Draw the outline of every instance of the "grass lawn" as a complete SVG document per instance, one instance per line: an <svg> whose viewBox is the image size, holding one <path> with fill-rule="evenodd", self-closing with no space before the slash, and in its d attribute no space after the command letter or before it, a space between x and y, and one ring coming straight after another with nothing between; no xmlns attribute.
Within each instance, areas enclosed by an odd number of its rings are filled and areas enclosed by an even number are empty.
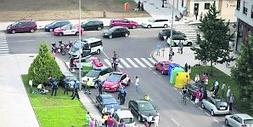
<svg viewBox="0 0 253 127"><path fill-rule="evenodd" d="M82 127L83 124L84 126L85 121L85 117L86 111L79 100L71 100L70 94L68 95L64 95L62 89L58 89L57 94L57 96L50 96L50 93L46 94L48 95L43 95L35 93L29 93L28 76L26 75L22 75L22 79L24 83L31 102L33 108L36 114L38 120L41 126L42 127L72 127L70 126L78 127Z"/></svg>

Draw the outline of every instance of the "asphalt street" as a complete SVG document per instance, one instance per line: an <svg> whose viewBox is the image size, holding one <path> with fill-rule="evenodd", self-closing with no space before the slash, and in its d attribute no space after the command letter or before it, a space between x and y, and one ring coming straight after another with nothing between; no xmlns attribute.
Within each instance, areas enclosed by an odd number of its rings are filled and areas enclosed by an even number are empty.
<svg viewBox="0 0 253 127"><path fill-rule="evenodd" d="M130 75L132 80L132 84L128 88L127 101L131 99L141 99L146 93L150 96L152 101L157 108L161 116L160 125L162 127L222 127L224 124L224 116L217 116L213 117L209 115L206 111L193 104L192 102L188 100L186 105L182 104L181 100L182 96L180 93L180 91L169 85L168 81L168 77L162 75L156 71L151 67L154 61L150 55L151 51L155 49L158 44L160 44L163 46L167 46L166 43L159 41L157 37L158 32L162 29L156 28L158 29L136 29L130 30L130 37L124 38L103 39L104 52L98 56L106 65L105 59L110 59L114 51L116 51L120 58L124 61L128 61L129 67L122 63L122 67L120 69ZM16 54L23 53L37 53L39 45L40 43L47 42L50 46L49 42L61 40L66 43L70 40L73 41L79 38L75 36L56 37L49 33L41 31L36 31L38 32L32 33L6 34L6 39L8 43L10 53ZM102 31L92 31L90 32L85 32L84 37L90 37L92 36L102 38ZM134 80L135 76L140 76L140 85L141 91L137 93L134 86ZM93 88L91 98L94 99L98 91ZM129 64L130 60L135 62L136 66ZM69 61L67 56L63 56L64 61ZM127 102L122 108L128 108ZM137 62L140 61L141 63Z"/></svg>

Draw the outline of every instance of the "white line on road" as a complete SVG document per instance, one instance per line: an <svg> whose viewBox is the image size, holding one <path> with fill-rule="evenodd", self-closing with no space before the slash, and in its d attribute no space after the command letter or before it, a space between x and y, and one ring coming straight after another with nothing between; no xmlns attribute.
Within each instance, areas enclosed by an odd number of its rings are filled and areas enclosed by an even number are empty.
<svg viewBox="0 0 253 127"><path fill-rule="evenodd" d="M144 58L141 58L142 61L150 67L153 67L152 63L151 65L150 62L147 62L149 61Z"/></svg>
<svg viewBox="0 0 253 127"><path fill-rule="evenodd" d="M134 63L130 58L126 58L126 59L133 67L138 68L139 66Z"/></svg>
<svg viewBox="0 0 253 127"><path fill-rule="evenodd" d="M146 66L137 58L133 58L141 67L146 68Z"/></svg>
<svg viewBox="0 0 253 127"><path fill-rule="evenodd" d="M206 115L211 116L209 113L205 112Z"/></svg>
<svg viewBox="0 0 253 127"><path fill-rule="evenodd" d="M178 126L180 126L180 125L174 118L170 118L172 119L170 120Z"/></svg>
<svg viewBox="0 0 253 127"><path fill-rule="evenodd" d="M107 59L104 59L105 63L109 66L111 66L111 62Z"/></svg>
<svg viewBox="0 0 253 127"><path fill-rule="evenodd" d="M17 40L19 41L15 41L18 42L32 42L37 40Z"/></svg>
<svg viewBox="0 0 253 127"><path fill-rule="evenodd" d="M101 52L107 57L105 58L110 59L107 54L103 51Z"/></svg>
<svg viewBox="0 0 253 127"><path fill-rule="evenodd" d="M212 119L216 122L219 123L219 121L215 118Z"/></svg>
<svg viewBox="0 0 253 127"><path fill-rule="evenodd" d="M131 66L122 58L120 58L120 63L121 63L127 68L131 68Z"/></svg>
<svg viewBox="0 0 253 127"><path fill-rule="evenodd" d="M152 62L154 64L157 62L152 58L148 58L148 60Z"/></svg>

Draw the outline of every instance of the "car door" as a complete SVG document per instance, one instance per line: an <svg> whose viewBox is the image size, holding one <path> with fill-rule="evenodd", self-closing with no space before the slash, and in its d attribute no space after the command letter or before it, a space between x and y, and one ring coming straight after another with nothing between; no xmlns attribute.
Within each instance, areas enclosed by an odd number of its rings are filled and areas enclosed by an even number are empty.
<svg viewBox="0 0 253 127"><path fill-rule="evenodd" d="M112 33L113 38L114 37L118 37L122 35L120 35L121 33L120 32L120 28L115 29Z"/></svg>
<svg viewBox="0 0 253 127"><path fill-rule="evenodd" d="M159 27L159 21L161 20L154 20L152 26L153 27Z"/></svg>
<svg viewBox="0 0 253 127"><path fill-rule="evenodd" d="M103 105L101 96L97 96L97 103L99 110L102 110L103 109Z"/></svg>
<svg viewBox="0 0 253 127"><path fill-rule="evenodd" d="M212 111L211 110L214 104L213 100L209 97L208 97L206 102L205 107L208 111Z"/></svg>
<svg viewBox="0 0 253 127"><path fill-rule="evenodd" d="M136 102L132 101L131 108L132 106L132 110L131 110L134 115L137 116L138 116L139 112L138 114L138 104Z"/></svg>
<svg viewBox="0 0 253 127"><path fill-rule="evenodd" d="M91 30L92 28L92 21L88 21L88 22L84 24L84 30Z"/></svg>
<svg viewBox="0 0 253 127"><path fill-rule="evenodd" d="M16 32L24 32L25 30L25 22L19 22L15 27Z"/></svg>

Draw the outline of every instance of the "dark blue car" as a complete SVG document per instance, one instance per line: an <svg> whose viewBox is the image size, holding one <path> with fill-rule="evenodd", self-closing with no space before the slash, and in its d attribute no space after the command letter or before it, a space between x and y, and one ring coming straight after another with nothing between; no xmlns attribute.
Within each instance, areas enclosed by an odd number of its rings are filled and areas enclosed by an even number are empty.
<svg viewBox="0 0 253 127"><path fill-rule="evenodd" d="M55 21L49 24L44 27L45 31L50 32L54 31L54 29L60 27L64 26L71 23L69 22L71 21L65 20L59 20Z"/></svg>
<svg viewBox="0 0 253 127"><path fill-rule="evenodd" d="M105 107L109 110L108 111L113 107L115 111L119 110L120 108L120 106L116 99L110 94L101 94L100 96L99 94L96 98L96 106L98 107L99 111L103 112L102 111Z"/></svg>

